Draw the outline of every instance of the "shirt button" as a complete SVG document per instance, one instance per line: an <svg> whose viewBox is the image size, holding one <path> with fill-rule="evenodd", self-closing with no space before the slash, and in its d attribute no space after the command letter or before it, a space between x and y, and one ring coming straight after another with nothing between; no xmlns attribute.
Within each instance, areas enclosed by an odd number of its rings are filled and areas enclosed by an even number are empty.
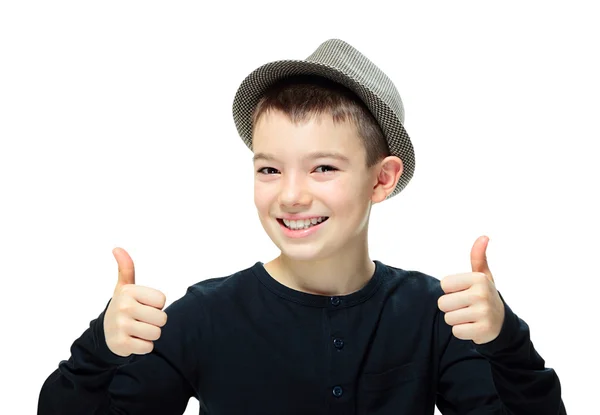
<svg viewBox="0 0 600 415"><path fill-rule="evenodd" d="M340 298L338 297L332 297L331 296L330 301L333 306L338 306L340 303Z"/></svg>
<svg viewBox="0 0 600 415"><path fill-rule="evenodd" d="M342 349L344 345L344 341L342 339L336 338L333 340L334 346L338 349Z"/></svg>
<svg viewBox="0 0 600 415"><path fill-rule="evenodd" d="M342 396L343 392L343 389L339 386L335 386L332 391L334 396L337 397L338 397Z"/></svg>

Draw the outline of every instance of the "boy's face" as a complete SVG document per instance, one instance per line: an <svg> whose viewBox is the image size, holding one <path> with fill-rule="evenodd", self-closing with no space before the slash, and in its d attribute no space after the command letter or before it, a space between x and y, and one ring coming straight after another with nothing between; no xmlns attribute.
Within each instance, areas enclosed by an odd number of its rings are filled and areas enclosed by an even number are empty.
<svg viewBox="0 0 600 415"><path fill-rule="evenodd" d="M254 198L261 223L268 235L285 256L298 260L316 260L328 258L343 252L357 252L352 247L365 243L369 213L380 164L369 169L366 165L366 151L352 123L334 124L330 115L317 117L296 126L280 111L269 111L261 117L255 128L253 136L254 168L255 173ZM317 222L314 227L301 230L288 229L285 224L293 226L287 219L302 218L312 218L311 223ZM328 218L320 223L322 217Z"/></svg>

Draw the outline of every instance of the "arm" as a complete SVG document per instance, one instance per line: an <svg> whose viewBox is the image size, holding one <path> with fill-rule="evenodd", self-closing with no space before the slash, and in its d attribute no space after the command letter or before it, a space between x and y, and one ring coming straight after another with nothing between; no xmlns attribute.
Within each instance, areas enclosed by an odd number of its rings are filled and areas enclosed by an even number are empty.
<svg viewBox="0 0 600 415"><path fill-rule="evenodd" d="M159 340L155 340L152 352L145 355L135 355L125 358L113 354L106 344L103 327L105 309L96 320L91 321L90 326L71 346L71 358L60 362L58 367L45 381L39 394L38 415L138 414L153 415L183 414L191 396L198 396L193 385L197 385L197 355L201 339L199 325L190 323L199 318L197 298L189 292L164 310L169 317ZM193 314L194 320L189 319Z"/></svg>
<svg viewBox="0 0 600 415"><path fill-rule="evenodd" d="M567 415L561 396L560 380L554 370L545 367L545 362L536 351L530 339L529 328L526 323L515 315L502 298L505 309L505 317L500 333L497 338L488 343L479 345L470 340L466 341L458 339L452 334L452 327L445 323L443 313L438 313L437 322L439 343L441 347L437 406L444 415L465 414L478 414L487 408L489 414L519 415L524 414Z"/></svg>

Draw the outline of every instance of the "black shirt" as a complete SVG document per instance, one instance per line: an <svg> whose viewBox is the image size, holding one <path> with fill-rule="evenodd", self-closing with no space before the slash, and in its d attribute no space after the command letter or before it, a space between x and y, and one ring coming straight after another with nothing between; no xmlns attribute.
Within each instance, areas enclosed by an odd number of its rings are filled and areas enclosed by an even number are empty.
<svg viewBox="0 0 600 415"><path fill-rule="evenodd" d="M183 414L191 396L199 400L201 413L213 415L266 414L379 414L412 415L433 414L435 404L442 414L565 414L559 379L535 350L529 336L529 327L505 304L505 319L499 337L484 346L455 338L436 302L443 293L438 279L420 272L401 270L376 261L375 274L362 289L349 295L330 297L300 292L283 285L269 275L261 262L229 276L205 280L189 287L184 295L166 308L168 320L151 353L123 358L112 353L106 345L103 330L104 310L72 345L70 359L62 361L44 383L39 396L39 415L63 414Z"/></svg>

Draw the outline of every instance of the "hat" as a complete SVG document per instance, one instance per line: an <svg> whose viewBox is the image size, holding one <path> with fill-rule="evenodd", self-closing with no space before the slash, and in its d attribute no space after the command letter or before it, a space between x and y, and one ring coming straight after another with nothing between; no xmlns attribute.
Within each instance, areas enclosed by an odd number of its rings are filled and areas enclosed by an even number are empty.
<svg viewBox="0 0 600 415"><path fill-rule="evenodd" d="M274 83L286 77L298 75L315 75L325 77L346 87L355 93L366 105L378 123L387 141L391 154L400 158L403 163L403 171L395 188L388 198L394 196L404 189L413 176L415 165L415 157L412 143L404 127L404 110L401 98L393 83L378 67L352 46L340 39L329 39L321 44L306 60L278 60L263 65L251 72L243 81L236 92L233 104L233 118L239 134L248 148L252 149L252 114L263 93Z"/></svg>

